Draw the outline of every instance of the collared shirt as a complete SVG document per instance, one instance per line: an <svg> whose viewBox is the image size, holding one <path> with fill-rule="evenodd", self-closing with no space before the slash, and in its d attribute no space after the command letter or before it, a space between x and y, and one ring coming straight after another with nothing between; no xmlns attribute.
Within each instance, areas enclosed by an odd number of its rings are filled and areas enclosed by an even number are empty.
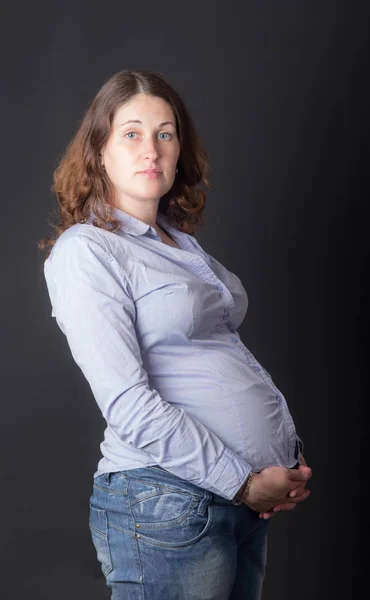
<svg viewBox="0 0 370 600"><path fill-rule="evenodd" d="M232 499L250 472L274 465L293 467L297 460L298 437L285 398L268 373L243 343L237 330L246 315L249 300L240 279L204 250L193 236L179 231L166 215L158 212L156 221L181 248L166 245L153 227L115 207L113 215L121 221L121 228L115 233L94 226L91 221L71 226L57 240L43 268L52 307L52 314L67 339L72 356L86 378L107 425L100 448L102 454L93 477L103 473L157 465L178 476L225 498Z"/></svg>

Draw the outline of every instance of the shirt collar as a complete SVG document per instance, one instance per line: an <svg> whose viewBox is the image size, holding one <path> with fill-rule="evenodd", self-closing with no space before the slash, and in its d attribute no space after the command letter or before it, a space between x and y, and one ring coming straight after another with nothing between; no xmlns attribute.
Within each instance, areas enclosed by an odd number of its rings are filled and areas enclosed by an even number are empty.
<svg viewBox="0 0 370 600"><path fill-rule="evenodd" d="M148 232L153 235L158 235L155 229L151 226L135 217L116 207L113 207L112 216L120 221L121 225L120 229L127 233L137 236L142 235L146 235ZM158 211L156 219L157 223L165 228L173 229L170 224L170 220L168 216ZM90 221L91 223L95 216L93 211L91 211L89 222Z"/></svg>

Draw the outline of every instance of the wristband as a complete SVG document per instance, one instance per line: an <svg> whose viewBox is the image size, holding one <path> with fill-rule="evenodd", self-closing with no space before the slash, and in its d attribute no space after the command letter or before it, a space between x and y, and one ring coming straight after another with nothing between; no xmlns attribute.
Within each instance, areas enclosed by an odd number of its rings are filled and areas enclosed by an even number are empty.
<svg viewBox="0 0 370 600"><path fill-rule="evenodd" d="M232 500L233 505L240 505L246 497L248 493L252 477L252 472L250 472L243 486L239 492L238 490L238 492Z"/></svg>

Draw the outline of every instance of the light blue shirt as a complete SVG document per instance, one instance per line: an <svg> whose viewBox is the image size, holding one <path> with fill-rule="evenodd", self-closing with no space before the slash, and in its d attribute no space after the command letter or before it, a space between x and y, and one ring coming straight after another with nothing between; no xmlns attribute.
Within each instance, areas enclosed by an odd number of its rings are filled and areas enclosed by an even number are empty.
<svg viewBox="0 0 370 600"><path fill-rule="evenodd" d="M243 343L237 331L247 313L248 297L240 279L202 249L195 237L179 231L166 215L158 213L157 222L181 248L172 247L164 243L153 227L115 207L115 217L121 220L121 228L115 233L95 227L91 222L73 225L59 237L44 265L44 272L52 307L52 314L67 339L72 356L86 378L107 425L100 448L102 455L93 477L103 473L157 465L178 476L225 498L232 499L251 470L258 471L273 464L291 467L296 463L299 440L285 399L269 375Z"/></svg>

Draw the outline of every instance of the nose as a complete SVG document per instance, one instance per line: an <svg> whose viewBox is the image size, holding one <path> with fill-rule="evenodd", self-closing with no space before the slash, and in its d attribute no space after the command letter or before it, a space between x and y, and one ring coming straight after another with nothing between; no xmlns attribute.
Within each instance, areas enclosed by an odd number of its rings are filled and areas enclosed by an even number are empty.
<svg viewBox="0 0 370 600"><path fill-rule="evenodd" d="M155 161L159 156L159 152L156 140L149 136L145 142L144 140L143 147L144 158L148 158L152 161Z"/></svg>

